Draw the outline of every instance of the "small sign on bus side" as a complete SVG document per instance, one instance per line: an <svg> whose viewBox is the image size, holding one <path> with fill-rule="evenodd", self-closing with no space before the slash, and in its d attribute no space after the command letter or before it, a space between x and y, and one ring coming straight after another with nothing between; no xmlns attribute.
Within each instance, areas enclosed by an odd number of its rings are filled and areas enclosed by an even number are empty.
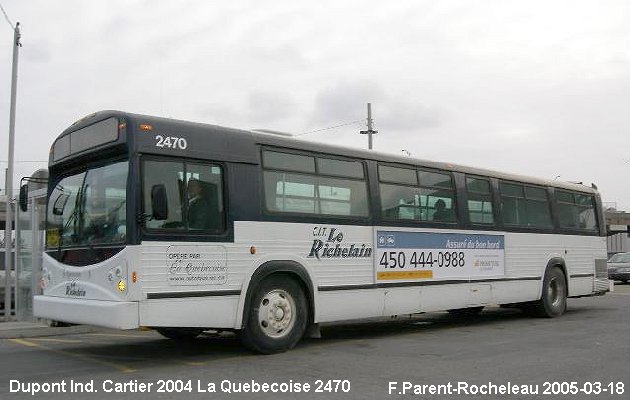
<svg viewBox="0 0 630 400"><path fill-rule="evenodd" d="M222 285L226 283L228 274L227 257L226 249L222 246L172 245L168 247L166 255L167 261L167 276L168 284L173 286Z"/></svg>

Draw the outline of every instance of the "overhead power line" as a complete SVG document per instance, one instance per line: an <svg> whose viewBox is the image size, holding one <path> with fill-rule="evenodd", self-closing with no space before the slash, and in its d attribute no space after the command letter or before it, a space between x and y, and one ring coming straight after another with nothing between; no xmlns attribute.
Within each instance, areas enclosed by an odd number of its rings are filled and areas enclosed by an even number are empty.
<svg viewBox="0 0 630 400"><path fill-rule="evenodd" d="M10 19L4 8L0 2L0 9L2 12L7 22L11 27L13 29L15 29L15 25Z"/></svg>
<svg viewBox="0 0 630 400"><path fill-rule="evenodd" d="M357 120L349 122L348 122L333 126L305 132L298 134L294 135L296 136L300 136L315 133L324 131L334 129L345 126L356 124L365 121L365 119L359 119L361 120Z"/></svg>

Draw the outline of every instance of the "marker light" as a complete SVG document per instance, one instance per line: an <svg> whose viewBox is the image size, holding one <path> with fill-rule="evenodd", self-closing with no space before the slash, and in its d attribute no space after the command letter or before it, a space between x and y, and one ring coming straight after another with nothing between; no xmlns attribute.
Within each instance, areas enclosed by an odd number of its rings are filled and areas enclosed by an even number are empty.
<svg viewBox="0 0 630 400"><path fill-rule="evenodd" d="M154 128L151 125L147 124L140 124L139 127L140 130L145 131L150 131Z"/></svg>
<svg viewBox="0 0 630 400"><path fill-rule="evenodd" d="M137 282L137 274L134 270L134 272L132 272L132 282L135 283Z"/></svg>
<svg viewBox="0 0 630 400"><path fill-rule="evenodd" d="M119 280L117 284L117 287L120 292L125 292L126 288L126 282L123 280Z"/></svg>
<svg viewBox="0 0 630 400"><path fill-rule="evenodd" d="M255 253L256 255L256 248L255 246L251 246L250 249L250 254L254 255Z"/></svg>
<svg viewBox="0 0 630 400"><path fill-rule="evenodd" d="M40 287L43 289L47 287L51 279L51 276L47 268L45 267L42 269L40 283Z"/></svg>

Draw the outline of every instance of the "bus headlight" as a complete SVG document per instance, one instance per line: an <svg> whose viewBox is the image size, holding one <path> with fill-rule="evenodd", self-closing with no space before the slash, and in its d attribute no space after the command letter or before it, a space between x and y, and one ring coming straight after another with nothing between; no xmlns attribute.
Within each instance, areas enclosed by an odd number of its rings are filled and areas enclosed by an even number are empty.
<svg viewBox="0 0 630 400"><path fill-rule="evenodd" d="M126 293L127 289L127 278L128 280L127 272L127 268L125 264L124 264L113 267L109 270L107 274L107 279L110 283L113 286L121 293Z"/></svg>

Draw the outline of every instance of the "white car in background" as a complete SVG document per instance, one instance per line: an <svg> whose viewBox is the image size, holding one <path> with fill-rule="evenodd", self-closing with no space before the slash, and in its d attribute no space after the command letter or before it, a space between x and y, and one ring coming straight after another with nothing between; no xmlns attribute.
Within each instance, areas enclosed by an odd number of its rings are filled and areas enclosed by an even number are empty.
<svg viewBox="0 0 630 400"><path fill-rule="evenodd" d="M623 283L627 283L630 279L630 252L625 252L623 253L619 253L612 255L608 261L608 275L610 280L622 281Z"/></svg>

